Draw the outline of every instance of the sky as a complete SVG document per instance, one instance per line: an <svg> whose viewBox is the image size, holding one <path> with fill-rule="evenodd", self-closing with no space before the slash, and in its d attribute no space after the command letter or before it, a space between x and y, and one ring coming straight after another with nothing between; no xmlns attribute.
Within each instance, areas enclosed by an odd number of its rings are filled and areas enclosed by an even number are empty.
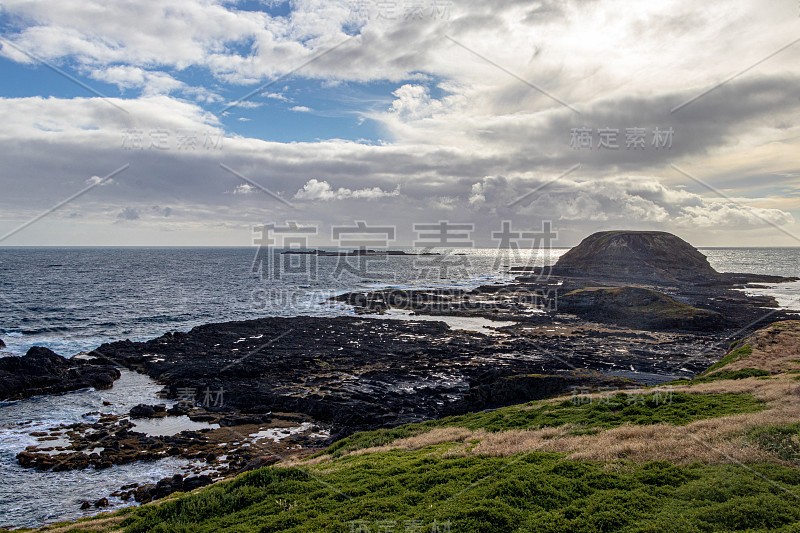
<svg viewBox="0 0 800 533"><path fill-rule="evenodd" d="M519 1L451 0L163 0L156 3L127 0L3 0L0 9L0 246L250 246L263 225L315 228L308 245L338 245L336 227L394 227L392 246L424 242L422 226L441 223L467 225L469 245L494 248L504 221L519 231L540 231L548 222L556 233L555 246L572 246L596 230L622 229L670 231L697 246L800 246L800 6L796 0L663 0L655 2L604 0Z"/></svg>

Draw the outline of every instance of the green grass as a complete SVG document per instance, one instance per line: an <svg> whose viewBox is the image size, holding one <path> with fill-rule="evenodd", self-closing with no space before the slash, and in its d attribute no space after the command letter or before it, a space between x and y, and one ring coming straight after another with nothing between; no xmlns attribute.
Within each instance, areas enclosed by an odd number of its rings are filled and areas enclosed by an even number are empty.
<svg viewBox="0 0 800 533"><path fill-rule="evenodd" d="M800 461L800 424L793 424L789 425L777 425L754 429L750 434L750 438L761 448L773 454L786 461Z"/></svg>
<svg viewBox="0 0 800 533"><path fill-rule="evenodd" d="M753 377L766 377L772 375L767 371L762 369L752 368L745 368L738 370L723 370L708 374L704 374L692 379L682 379L669 382L673 385L686 384L694 384L705 383L723 380L735 380Z"/></svg>
<svg viewBox="0 0 800 533"><path fill-rule="evenodd" d="M752 348L749 344L745 344L728 353L719 361L707 369L701 376L711 373L733 362L746 357L752 354Z"/></svg>
<svg viewBox="0 0 800 533"><path fill-rule="evenodd" d="M397 439L419 435L438 427L462 427L473 430L482 429L493 432L515 429L534 429L544 427L557 427L569 424L574 425L573 433L589 433L598 429L608 429L625 424L644 425L663 423L682 425L701 419L757 411L763 408L763 404L751 395L734 393L707 395L677 392L645 393L637 394L618 393L604 398L577 397L557 403L544 404L539 402L502 408L494 411L466 414L418 424L411 424L394 428L358 433L337 442L321 453L338 456L345 452L387 444Z"/></svg>
<svg viewBox="0 0 800 533"><path fill-rule="evenodd" d="M335 470L327 472L319 465L307 470L268 467L172 501L135 509L122 524L129 533L282 532L358 532L354 521L363 521L364 531L388 531L377 526L394 524L394 531L406 531L409 524L422 525L429 532L437 522L441 531L474 533L489 532L611 532L642 533L648 532L795 531L800 518L800 507L783 490L800 492L800 470L772 465L753 465L750 470L735 465L683 467L657 461L641 465L618 463L616 469L604 468L603 464L566 460L561 454L536 452L504 458L485 457L443 458L431 456L428 449L415 452L394 452L345 457L335 461Z"/></svg>

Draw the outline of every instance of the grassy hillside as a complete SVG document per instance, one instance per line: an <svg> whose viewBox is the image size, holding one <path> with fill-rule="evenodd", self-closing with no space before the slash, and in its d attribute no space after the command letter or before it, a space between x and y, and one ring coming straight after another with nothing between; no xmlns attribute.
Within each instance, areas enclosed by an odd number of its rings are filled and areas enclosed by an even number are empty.
<svg viewBox="0 0 800 533"><path fill-rule="evenodd" d="M497 532L674 532L771 531L800 533L800 321L775 323L738 342L722 361L697 378L649 389L558 398L391 429L355 434L309 459L261 469L192 493L85 521L48 527L41 531L216 532L408 531Z"/></svg>

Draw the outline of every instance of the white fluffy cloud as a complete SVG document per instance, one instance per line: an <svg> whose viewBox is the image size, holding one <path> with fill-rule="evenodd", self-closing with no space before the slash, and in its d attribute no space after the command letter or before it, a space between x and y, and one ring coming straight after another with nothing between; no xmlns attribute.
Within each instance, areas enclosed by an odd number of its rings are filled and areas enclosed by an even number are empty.
<svg viewBox="0 0 800 533"><path fill-rule="evenodd" d="M354 190L343 188L333 189L327 181L321 181L314 179L310 179L293 197L298 200L319 201L328 201L350 199L360 199L373 200L384 198L399 196L400 192L399 187L392 191L385 191L378 187L367 188Z"/></svg>

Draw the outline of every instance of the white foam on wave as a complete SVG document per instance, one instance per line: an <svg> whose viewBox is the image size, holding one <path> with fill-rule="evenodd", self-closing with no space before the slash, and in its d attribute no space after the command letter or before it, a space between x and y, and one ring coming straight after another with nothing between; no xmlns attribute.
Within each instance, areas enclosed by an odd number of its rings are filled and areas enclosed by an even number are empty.
<svg viewBox="0 0 800 533"><path fill-rule="evenodd" d="M758 296L773 296L781 308L800 312L800 281L770 285L766 288L747 288L743 289L746 294Z"/></svg>

